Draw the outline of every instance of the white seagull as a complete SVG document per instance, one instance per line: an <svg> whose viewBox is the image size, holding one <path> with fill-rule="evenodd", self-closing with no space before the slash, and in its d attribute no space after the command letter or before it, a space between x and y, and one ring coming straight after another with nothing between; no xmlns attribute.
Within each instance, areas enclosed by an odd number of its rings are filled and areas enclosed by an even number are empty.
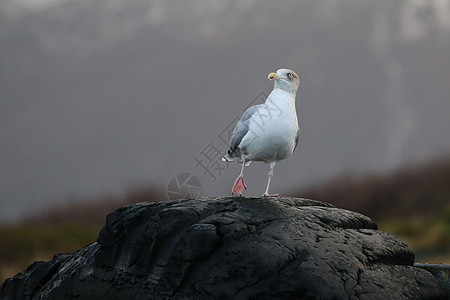
<svg viewBox="0 0 450 300"><path fill-rule="evenodd" d="M274 80L274 88L264 103L258 105L252 106L246 110L236 125L232 135L228 152L222 159L224 161L236 161L242 164L241 171L234 184L231 193L241 195L246 186L244 182L243 175L244 166L248 166L253 161L262 161L270 164L267 186L263 196L277 197L278 194L269 195L269 188L276 162L287 158L293 153L297 145L300 133L295 105L295 99L300 80L298 76L294 71L287 69L280 69L275 72L268 75L269 80Z"/></svg>

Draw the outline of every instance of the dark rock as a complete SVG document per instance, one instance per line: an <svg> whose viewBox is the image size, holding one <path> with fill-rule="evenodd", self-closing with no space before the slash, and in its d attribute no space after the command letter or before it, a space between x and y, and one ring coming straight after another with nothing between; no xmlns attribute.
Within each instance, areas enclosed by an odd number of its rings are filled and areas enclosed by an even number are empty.
<svg viewBox="0 0 450 300"><path fill-rule="evenodd" d="M413 267L414 257L412 250L395 236L377 230L377 225L363 215L334 207L328 204L310 200L291 198L238 198L218 198L139 204L121 208L110 215L96 242L73 254L56 256L51 262L33 264L28 269L5 282L0 291L1 299L235 299L272 299L287 298L334 299L448 299L439 288L436 279L426 270Z"/></svg>
<svg viewBox="0 0 450 300"><path fill-rule="evenodd" d="M430 272L437 280L441 289L449 295L450 295L450 265L440 264L433 264L417 263L413 265L416 267L422 268Z"/></svg>

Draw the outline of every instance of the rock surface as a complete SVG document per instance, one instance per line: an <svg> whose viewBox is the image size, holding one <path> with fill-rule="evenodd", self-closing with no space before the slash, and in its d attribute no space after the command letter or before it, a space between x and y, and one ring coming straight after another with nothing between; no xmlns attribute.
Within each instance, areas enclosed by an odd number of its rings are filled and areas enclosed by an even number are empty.
<svg viewBox="0 0 450 300"><path fill-rule="evenodd" d="M52 261L34 263L23 272L4 282L0 290L0 299L241 299L448 299L439 288L436 279L426 270L413 267L414 257L412 250L395 236L377 230L377 225L361 214L337 208L323 202L294 198L252 198L228 197L139 204L121 208L110 215L96 242L75 253L55 256Z"/></svg>
<svg viewBox="0 0 450 300"><path fill-rule="evenodd" d="M441 290L450 295L450 265L438 264L417 263L413 265L416 267L419 267L424 269L431 273L437 280Z"/></svg>

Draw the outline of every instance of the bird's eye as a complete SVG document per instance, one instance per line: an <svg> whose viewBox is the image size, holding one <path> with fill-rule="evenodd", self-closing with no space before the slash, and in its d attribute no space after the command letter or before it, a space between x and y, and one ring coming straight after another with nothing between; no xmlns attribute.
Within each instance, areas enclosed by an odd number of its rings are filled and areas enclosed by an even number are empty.
<svg viewBox="0 0 450 300"><path fill-rule="evenodd" d="M287 77L293 77L293 74L291 73L286 74L289 76Z"/></svg>

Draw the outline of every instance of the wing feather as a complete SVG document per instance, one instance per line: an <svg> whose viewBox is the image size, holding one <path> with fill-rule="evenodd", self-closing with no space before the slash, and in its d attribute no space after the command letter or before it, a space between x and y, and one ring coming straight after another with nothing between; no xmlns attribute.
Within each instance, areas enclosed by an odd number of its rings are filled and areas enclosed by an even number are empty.
<svg viewBox="0 0 450 300"><path fill-rule="evenodd" d="M231 152L235 152L245 135L248 133L249 129L249 125L251 117L265 104L260 104L258 105L252 106L246 110L236 125L233 132L230 143L230 150Z"/></svg>

